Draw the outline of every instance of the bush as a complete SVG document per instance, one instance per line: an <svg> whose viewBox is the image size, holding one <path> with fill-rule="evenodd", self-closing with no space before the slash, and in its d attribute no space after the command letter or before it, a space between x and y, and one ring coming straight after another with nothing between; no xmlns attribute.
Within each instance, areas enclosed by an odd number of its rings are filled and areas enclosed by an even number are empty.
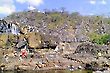
<svg viewBox="0 0 110 73"><path fill-rule="evenodd" d="M93 33L91 36L91 40L92 42L100 45L107 44L108 44L108 43L110 39L110 34L104 34L98 35L100 34Z"/></svg>

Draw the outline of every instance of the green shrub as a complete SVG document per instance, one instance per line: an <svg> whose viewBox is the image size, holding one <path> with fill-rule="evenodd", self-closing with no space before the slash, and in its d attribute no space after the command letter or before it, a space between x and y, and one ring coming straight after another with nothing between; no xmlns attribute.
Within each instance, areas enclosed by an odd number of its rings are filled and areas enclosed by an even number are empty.
<svg viewBox="0 0 110 73"><path fill-rule="evenodd" d="M110 38L110 34L101 34L101 35L94 33L92 33L90 38L92 42L100 45L107 44L109 42Z"/></svg>

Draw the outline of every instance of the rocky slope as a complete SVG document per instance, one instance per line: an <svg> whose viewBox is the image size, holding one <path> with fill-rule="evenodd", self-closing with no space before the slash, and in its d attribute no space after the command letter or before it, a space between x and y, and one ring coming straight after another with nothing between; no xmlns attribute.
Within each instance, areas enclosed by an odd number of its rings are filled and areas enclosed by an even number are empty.
<svg viewBox="0 0 110 73"><path fill-rule="evenodd" d="M103 16L82 16L78 13L72 13L70 14L66 12L55 12L57 11L44 12L44 13L34 10L32 11L26 11L22 12L14 13L4 18L4 22L3 20L1 20L1 24L0 29L1 29L1 33L8 32L11 30L7 29L9 30L5 30L12 25L7 25L12 23L17 24L18 31L22 33L19 34L27 34L29 32L39 32L42 37L43 41L43 44L52 44L49 46L53 45L57 45L60 42L69 42L67 43L76 42L84 42L88 41L93 42L100 44L105 44L97 38L104 38L102 37L98 37L101 36L104 34L105 34L109 35L110 23L110 19ZM106 41L106 45L109 40L109 36ZM99 40L99 42L93 41L95 40Z"/></svg>

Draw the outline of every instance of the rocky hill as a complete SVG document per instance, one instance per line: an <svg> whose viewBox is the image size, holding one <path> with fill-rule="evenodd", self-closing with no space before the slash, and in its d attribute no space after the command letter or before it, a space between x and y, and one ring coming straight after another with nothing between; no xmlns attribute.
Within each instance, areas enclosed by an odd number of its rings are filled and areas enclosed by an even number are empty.
<svg viewBox="0 0 110 73"><path fill-rule="evenodd" d="M110 68L110 19L109 17L101 16L83 16L76 12L69 14L71 13L66 12L50 11L40 12L36 10L32 10L34 11L26 11L14 13L0 20L0 55L3 59L4 54L9 54L9 58L12 60L9 64L9 67L4 61L0 60L0 63L4 63L4 64L0 66L1 70L1 67L7 65L9 69L13 64L13 69L15 64L16 67L15 59L18 63L21 61L12 55L14 51L18 53L18 57L20 57L21 53L21 51L25 48L29 53L28 55L33 53L35 57L34 59L39 60L37 64L39 68L53 67L57 68L57 66L61 67L61 68L66 66L68 69L68 66L73 67L73 69L86 69L95 71L98 70L102 71L107 69ZM20 63L19 66L23 67L22 63ZM28 64L28 59L25 59ZM44 61L45 63L46 67L44 67ZM40 61L41 59L42 63L41 65ZM28 67L32 68L31 66ZM46 59L47 62L45 62Z"/></svg>
<svg viewBox="0 0 110 73"><path fill-rule="evenodd" d="M78 42L76 43L84 42L88 42L88 41L93 43L100 44L100 45L105 44L105 45L109 43L110 37L109 38L110 30L110 18L109 18L102 16L83 16L76 12L70 14L66 12L49 11L41 12L36 11L38 10L35 10L31 11L27 11L14 13L6 17L2 20L0 20L0 32L1 36L8 33L8 35L13 34L14 38L16 36L17 39L11 38L14 39L14 42L17 41L16 44L17 44L19 40L18 38L22 37L22 41L25 37L28 42L28 46L30 38L26 36L31 33L33 34L32 35L36 35L36 33L39 33L39 36L42 36L38 39L36 39L40 44L41 42L40 47L43 45L43 47L52 46L54 46L61 42L73 43ZM32 33L33 31L35 33ZM32 36L33 39L34 36ZM9 40L9 39L10 38L6 39ZM37 46L36 47L37 49Z"/></svg>

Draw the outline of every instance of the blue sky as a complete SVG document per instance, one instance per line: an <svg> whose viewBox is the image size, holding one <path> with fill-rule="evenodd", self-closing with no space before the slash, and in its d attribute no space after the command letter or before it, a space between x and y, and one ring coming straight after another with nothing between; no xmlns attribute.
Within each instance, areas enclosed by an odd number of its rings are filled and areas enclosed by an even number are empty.
<svg viewBox="0 0 110 73"><path fill-rule="evenodd" d="M60 10L61 7L65 7L65 10L69 12L78 12L83 15L87 15L102 14L108 14L110 11L110 0L0 0L0 17L3 17L8 15L14 12L16 12L26 10L30 10L37 9L41 11L45 10L43 9L48 9L52 10L50 9L55 9Z"/></svg>

